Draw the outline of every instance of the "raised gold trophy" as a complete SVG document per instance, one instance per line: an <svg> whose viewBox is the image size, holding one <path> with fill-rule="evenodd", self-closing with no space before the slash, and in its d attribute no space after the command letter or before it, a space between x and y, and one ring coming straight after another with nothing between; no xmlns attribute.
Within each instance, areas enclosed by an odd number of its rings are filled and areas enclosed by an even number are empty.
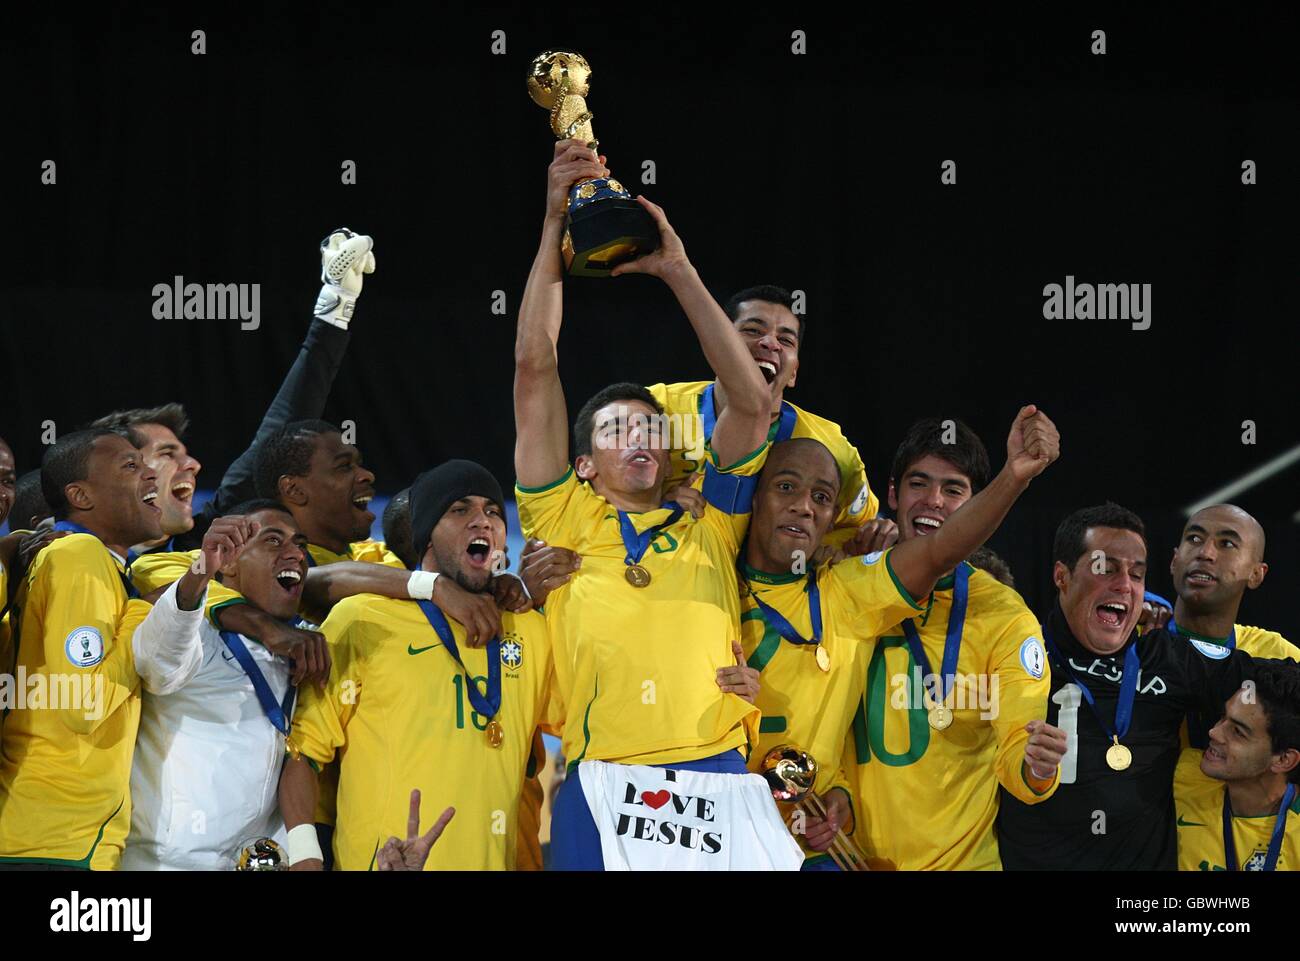
<svg viewBox="0 0 1300 961"><path fill-rule="evenodd" d="M765 755L760 770L777 802L794 804L796 808L825 820L829 817L824 802L814 789L818 768L817 762L808 754L792 744L784 744L774 748ZM839 829L826 852L842 871L869 871L868 860L847 835Z"/></svg>
<svg viewBox="0 0 1300 961"><path fill-rule="evenodd" d="M568 217L561 245L567 272L576 276L606 276L617 265L657 249L660 235L654 220L613 177L580 181L570 189ZM546 51L532 61L527 80L528 92L533 101L550 112L550 126L557 139L577 139L585 141L594 151L599 145L592 128L593 116L586 103L592 69L579 53L564 51Z"/></svg>

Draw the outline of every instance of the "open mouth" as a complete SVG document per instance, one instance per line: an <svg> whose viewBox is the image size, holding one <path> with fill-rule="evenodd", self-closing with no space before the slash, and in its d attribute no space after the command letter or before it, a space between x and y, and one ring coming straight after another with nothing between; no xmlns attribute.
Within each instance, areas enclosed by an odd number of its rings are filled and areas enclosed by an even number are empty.
<svg viewBox="0 0 1300 961"><path fill-rule="evenodd" d="M809 539L809 534L805 529L797 525L790 524L782 525L777 528L778 532L793 537L804 539Z"/></svg>
<svg viewBox="0 0 1300 961"><path fill-rule="evenodd" d="M486 567L490 561L491 549L488 540L480 537L472 539L467 548L467 552L469 556L471 565L475 567Z"/></svg>
<svg viewBox="0 0 1300 961"><path fill-rule="evenodd" d="M141 498L143 503L152 510L156 511L160 510L156 503L158 492L156 488L148 492Z"/></svg>
<svg viewBox="0 0 1300 961"><path fill-rule="evenodd" d="M1206 571L1202 570L1195 570L1186 574L1185 581L1188 585L1193 586L1201 585L1206 586L1214 584L1218 582L1218 578Z"/></svg>
<svg viewBox="0 0 1300 961"><path fill-rule="evenodd" d="M640 466L654 466L654 460L647 452L639 450L627 457L626 461L629 465Z"/></svg>
<svg viewBox="0 0 1300 961"><path fill-rule="evenodd" d="M770 384L774 382L778 372L777 366L772 362L760 359L757 363L767 383Z"/></svg>
<svg viewBox="0 0 1300 961"><path fill-rule="evenodd" d="M1097 606L1096 613L1097 619L1106 626L1112 628L1117 628L1121 626L1128 612L1128 605L1117 602L1105 602Z"/></svg>
<svg viewBox="0 0 1300 961"><path fill-rule="evenodd" d="M183 503L190 503L195 486L192 482L183 482L175 483L170 490L172 497Z"/></svg>
<svg viewBox="0 0 1300 961"><path fill-rule="evenodd" d="M922 536L927 535L936 531L941 527L943 523L942 519L926 515L922 515L913 518L912 523L913 529L916 534Z"/></svg>
<svg viewBox="0 0 1300 961"><path fill-rule="evenodd" d="M368 512L368 505L373 498L374 494L364 494L352 498L352 505L359 511Z"/></svg>
<svg viewBox="0 0 1300 961"><path fill-rule="evenodd" d="M302 576L300 571L296 569L287 569L277 573L275 577L277 584L287 592L292 593L298 589L302 580Z"/></svg>
<svg viewBox="0 0 1300 961"><path fill-rule="evenodd" d="M1204 756L1213 761L1221 763L1226 761L1226 753L1217 747L1211 742L1204 751Z"/></svg>

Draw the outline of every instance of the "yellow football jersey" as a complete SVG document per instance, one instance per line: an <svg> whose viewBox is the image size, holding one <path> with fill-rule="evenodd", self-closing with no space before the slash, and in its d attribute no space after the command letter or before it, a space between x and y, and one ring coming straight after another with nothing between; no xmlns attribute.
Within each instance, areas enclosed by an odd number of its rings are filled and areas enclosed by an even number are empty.
<svg viewBox="0 0 1300 961"><path fill-rule="evenodd" d="M526 769L519 806L519 830L516 863L517 870L539 871L544 868L541 847L541 820L545 797L544 784L542 778L545 773L546 753L540 728L534 734Z"/></svg>
<svg viewBox="0 0 1300 961"><path fill-rule="evenodd" d="M968 605L955 679L947 703L955 715L951 726L941 732L930 728L916 666L901 626L876 638L867 661L865 687L846 746L845 767L850 773L858 822L854 837L867 855L892 861L899 870L1001 869L995 830L999 784L1028 804L1055 793L1057 778L1039 794L1026 782L1023 761L1029 720L1045 718L1051 683L1039 624L1016 592L970 565ZM937 584L926 613L912 619L932 672L940 673L953 591L952 575Z"/></svg>
<svg viewBox="0 0 1300 961"><path fill-rule="evenodd" d="M1175 771L1174 789L1180 871L1227 871L1223 827L1223 802L1227 784L1204 775L1200 770L1201 750L1192 748L1183 751ZM1239 870L1262 870L1276 822L1276 812L1261 816L1247 817L1233 815L1233 839ZM1300 865L1300 795L1296 796L1286 815L1285 832L1275 871L1296 870Z"/></svg>
<svg viewBox="0 0 1300 961"><path fill-rule="evenodd" d="M515 489L523 534L582 554L582 568L547 598L545 610L556 655L556 686L552 693L551 729L562 736L564 756L570 765L584 759L655 765L697 759L757 743L759 710L735 694L719 690L715 670L736 663L730 644L739 638L739 592L735 560L747 529L754 478L766 459L766 446L723 472L710 465L703 484L710 502L699 521L686 512L655 534L639 564L652 576L646 587L635 587L626 578L625 550L617 509L569 470L551 486ZM660 509L628 516L639 535L669 521L672 511ZM708 492L732 489L725 510L722 497Z"/></svg>
<svg viewBox="0 0 1300 961"><path fill-rule="evenodd" d="M818 571L817 582L822 620L821 643L829 658L828 671L818 665L815 644L797 644L783 638L757 600L784 617L801 638L812 639L813 631L808 577L801 574L771 575L742 566L742 573L750 589L742 599L742 640L748 665L760 671L760 690L756 702L762 713L758 746L748 759L751 770L760 771L763 757L777 745L792 744L814 757L819 767L814 789L823 796L833 786L850 787L839 771L843 746L865 685L865 661L859 657L864 644L908 616L924 609L916 604L893 575L888 552L847 559Z"/></svg>
<svg viewBox="0 0 1300 961"><path fill-rule="evenodd" d="M809 437L818 440L830 450L840 468L841 480L837 515L832 532L825 539L827 544L838 546L848 540L860 525L875 517L878 511L878 500L868 483L864 465L857 450L845 437L837 424L784 401L794 413L793 438ZM671 441L673 445L669 489L703 468L699 453L709 439L705 434L705 421L712 423L712 412L704 416L705 391L713 381L650 385L649 389L670 417ZM782 424L779 417L769 432L769 443L777 439Z"/></svg>
<svg viewBox="0 0 1300 961"><path fill-rule="evenodd" d="M101 870L117 868L130 822L129 780L142 700L130 638L151 609L147 602L128 599L121 562L93 535L74 533L54 541L35 557L13 606L17 666L6 699L10 708L0 744L0 861L38 862Z"/></svg>
<svg viewBox="0 0 1300 961"><path fill-rule="evenodd" d="M504 870L516 868L520 797L536 729L543 714L552 661L545 619L538 613L502 613L501 660L502 703L496 719L503 726L504 742L494 749L485 734L488 721L473 710L464 671L485 691L488 671L487 648L469 648L461 625L448 619L466 670L457 665L416 603L367 594L345 599L334 607L321 629L329 641L334 670L323 694L314 684L302 690L291 733L305 756L322 765L341 757L337 822L334 840L337 870L372 870L376 849L391 836L405 837L410 790L421 790L422 831L448 806L457 812L431 852L425 869Z"/></svg>
<svg viewBox="0 0 1300 961"><path fill-rule="evenodd" d="M12 645L11 620L9 612L8 584L8 572L4 564L0 561L0 610L3 614L0 618L0 672L12 672L14 650ZM3 712L0 710L0 724L3 723Z"/></svg>

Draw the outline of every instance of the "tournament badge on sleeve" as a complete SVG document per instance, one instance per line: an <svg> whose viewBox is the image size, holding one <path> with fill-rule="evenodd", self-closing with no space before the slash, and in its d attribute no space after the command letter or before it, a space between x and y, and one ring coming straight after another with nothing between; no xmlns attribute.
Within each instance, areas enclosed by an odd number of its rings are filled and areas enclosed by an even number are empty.
<svg viewBox="0 0 1300 961"><path fill-rule="evenodd" d="M685 870L708 871L745 870L800 870L804 855L782 820L766 781L760 775L706 773L584 760L578 766L579 780L600 836L605 870Z"/></svg>

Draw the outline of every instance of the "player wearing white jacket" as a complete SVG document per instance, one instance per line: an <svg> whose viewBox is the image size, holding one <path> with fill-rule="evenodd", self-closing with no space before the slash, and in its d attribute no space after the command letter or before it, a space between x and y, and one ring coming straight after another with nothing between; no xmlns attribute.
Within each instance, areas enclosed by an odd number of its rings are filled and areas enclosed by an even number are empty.
<svg viewBox="0 0 1300 961"><path fill-rule="evenodd" d="M232 870L243 846L262 836L285 842L277 801L277 788L296 691L290 662L240 634L220 631L207 621L199 631L204 655L197 673L184 688L164 696L145 695L131 778L132 818L121 868L135 870ZM307 568L306 539L286 509L272 501L255 501L234 509L259 525L256 533L239 559L221 570L221 579L261 610L281 620L295 621Z"/></svg>

